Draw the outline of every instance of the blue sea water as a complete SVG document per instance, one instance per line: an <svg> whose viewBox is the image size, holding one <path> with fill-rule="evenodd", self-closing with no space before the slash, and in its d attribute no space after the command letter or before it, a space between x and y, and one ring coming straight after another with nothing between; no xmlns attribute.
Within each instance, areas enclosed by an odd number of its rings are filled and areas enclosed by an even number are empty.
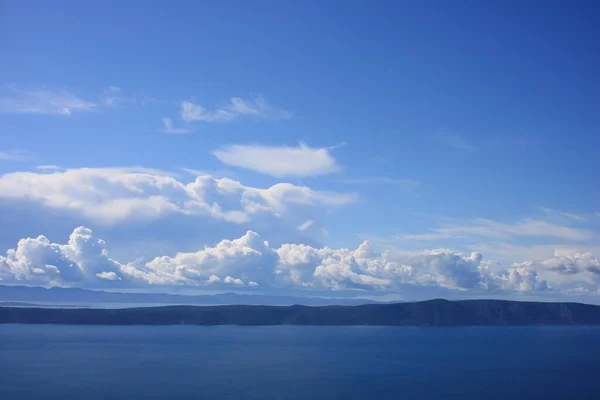
<svg viewBox="0 0 600 400"><path fill-rule="evenodd" d="M416 327L332 327L286 326L264 327L209 326L129 326L0 325L0 400L31 399L445 399L600 399L600 327L581 326L420 328Z"/></svg>

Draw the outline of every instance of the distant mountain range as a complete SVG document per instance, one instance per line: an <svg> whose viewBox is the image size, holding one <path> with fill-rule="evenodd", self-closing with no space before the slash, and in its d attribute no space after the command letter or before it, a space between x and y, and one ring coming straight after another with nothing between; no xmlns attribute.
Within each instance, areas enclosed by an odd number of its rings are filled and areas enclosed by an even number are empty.
<svg viewBox="0 0 600 400"><path fill-rule="evenodd" d="M61 288L55 287L49 288L21 286L0 286L0 302L31 302L40 303L44 302L69 304L76 303L82 304L113 303L180 305L272 305L276 306L297 305L317 306L330 305L350 305L377 304L377 302L361 299L338 299L299 297L267 295L259 295L228 293L209 295L184 295L157 293L129 293L88 290L76 288Z"/></svg>
<svg viewBox="0 0 600 400"><path fill-rule="evenodd" d="M173 306L120 309L57 309L0 307L0 323L55 324L145 325L223 325L227 324L244 325L346 325L447 326L484 325L543 325L600 324L600 306L596 306L574 303L550 303L491 300L475 300L461 301L431 300L422 302L387 304L374 304L355 306L324 306L320 307L292 306L285 307L236 305L224 306Z"/></svg>

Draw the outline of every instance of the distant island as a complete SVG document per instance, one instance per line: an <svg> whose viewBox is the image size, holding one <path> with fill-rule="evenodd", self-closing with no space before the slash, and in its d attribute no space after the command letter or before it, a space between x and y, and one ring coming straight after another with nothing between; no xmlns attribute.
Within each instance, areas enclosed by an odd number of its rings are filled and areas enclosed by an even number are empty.
<svg viewBox="0 0 600 400"><path fill-rule="evenodd" d="M357 298L329 298L282 296L274 295L226 293L203 295L187 295L160 293L137 293L113 292L75 288L15 286L0 285L0 301L66 304L84 303L89 305L106 303L166 305L271 305L275 306L300 305L314 306L333 305L350 305L377 304L378 302L370 300Z"/></svg>
<svg viewBox="0 0 600 400"><path fill-rule="evenodd" d="M411 303L373 304L354 306L260 306L238 305L216 306L173 306L119 309L56 309L0 307L0 323L51 324L142 325L336 325L439 326L498 325L547 325L600 324L600 306L572 303L553 303L492 300L473 300L451 301L438 299Z"/></svg>
<svg viewBox="0 0 600 400"><path fill-rule="evenodd" d="M48 305L25 302L11 301L7 301L5 302L0 302L0 307L40 307L44 308L49 306ZM90 308L89 306L81 305L58 304L51 306L54 308Z"/></svg>

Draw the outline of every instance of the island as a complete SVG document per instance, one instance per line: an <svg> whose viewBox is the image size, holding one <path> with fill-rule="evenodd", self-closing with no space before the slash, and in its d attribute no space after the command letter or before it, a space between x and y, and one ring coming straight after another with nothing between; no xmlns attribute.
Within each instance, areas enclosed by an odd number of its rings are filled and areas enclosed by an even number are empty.
<svg viewBox="0 0 600 400"><path fill-rule="evenodd" d="M551 325L600 324L600 306L576 303L556 303L491 300L470 300L452 301L437 299L410 303L372 304L353 306L263 306L241 305L206 306L169 306L121 309L56 309L0 307L0 323L45 324L149 325L301 325L369 325L392 326L457 326L480 325Z"/></svg>

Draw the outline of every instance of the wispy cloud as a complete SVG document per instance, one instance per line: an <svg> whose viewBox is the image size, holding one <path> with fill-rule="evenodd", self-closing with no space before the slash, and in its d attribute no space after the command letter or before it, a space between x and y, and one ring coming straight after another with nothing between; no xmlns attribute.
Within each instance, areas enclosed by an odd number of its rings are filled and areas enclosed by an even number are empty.
<svg viewBox="0 0 600 400"><path fill-rule="evenodd" d="M68 90L43 87L24 87L11 84L0 88L0 113L28 114L68 116L76 113L87 112L118 108L125 104L131 104L144 105L155 100L149 97L133 97L124 95L121 88L114 86L109 86L100 94L84 98Z"/></svg>
<svg viewBox="0 0 600 400"><path fill-rule="evenodd" d="M38 170L42 172L52 172L64 170L65 169L61 167L56 165L41 165L34 167Z"/></svg>
<svg viewBox="0 0 600 400"><path fill-rule="evenodd" d="M209 172L201 170L191 168L183 167L178 168L182 171L194 176L200 176L207 175L211 175Z"/></svg>
<svg viewBox="0 0 600 400"><path fill-rule="evenodd" d="M436 138L441 142L461 150L468 151L476 151L477 149L475 146L465 141L463 137L459 135L440 135Z"/></svg>
<svg viewBox="0 0 600 400"><path fill-rule="evenodd" d="M125 94L123 90L119 87L115 86L110 86L105 89L103 94L100 97L99 104L107 108L118 108L126 104L130 104L143 106L150 103L156 103L157 101L155 98L143 95L133 95Z"/></svg>
<svg viewBox="0 0 600 400"><path fill-rule="evenodd" d="M366 177L362 177L341 179L337 180L337 182L345 184L366 185L394 185L400 187L404 190L409 191L413 191L418 188L421 184L421 182L415 180L407 179L399 179L381 176L370 176Z"/></svg>
<svg viewBox="0 0 600 400"><path fill-rule="evenodd" d="M163 127L160 131L167 134L185 134L190 132L192 131L186 128L176 128L173 126L173 122L171 118L165 118L167 117L163 118L162 117Z"/></svg>
<svg viewBox="0 0 600 400"><path fill-rule="evenodd" d="M104 95L102 99L103 104L108 107L117 107L121 102L122 104L123 99L120 95L121 91L121 88L114 86L110 86L105 89Z"/></svg>
<svg viewBox="0 0 600 400"><path fill-rule="evenodd" d="M238 179L236 175L233 171L225 169L211 170L201 170L193 168L183 167L179 166L178 169L186 173L195 177L202 176L211 176L218 179L225 178L234 179Z"/></svg>
<svg viewBox="0 0 600 400"><path fill-rule="evenodd" d="M399 238L410 240L435 240L449 238L461 238L467 236L478 236L496 239L509 240L519 237L526 237L549 238L560 239L569 241L586 242L591 240L598 236L595 232L586 229L576 228L570 226L558 224L543 220L530 218L511 223L505 223L483 218L478 218L462 222L457 220L453 223L444 223L442 227L430 229L428 233L422 234L418 234L400 235Z"/></svg>
<svg viewBox="0 0 600 400"><path fill-rule="evenodd" d="M298 226L298 230L303 231L305 231L312 227L314 225L314 221L312 220L308 220Z"/></svg>
<svg viewBox="0 0 600 400"><path fill-rule="evenodd" d="M342 148L348 145L348 142L344 141L345 142L341 142L335 145L329 146L330 151L331 150L335 150L341 148Z"/></svg>
<svg viewBox="0 0 600 400"><path fill-rule="evenodd" d="M212 123L213 122L229 122L242 117L267 118L274 119L288 119L292 115L289 111L271 106L263 97L260 96L249 99L245 99L238 97L232 97L228 104L220 108L210 110L198 104L188 101L183 101L181 105L181 117L184 121L189 122L199 121Z"/></svg>
<svg viewBox="0 0 600 400"><path fill-rule="evenodd" d="M233 145L216 150L211 153L224 164L248 169L275 177L303 177L323 175L336 172L340 169L330 152L330 148L312 148L301 142L298 147L278 146L243 145Z"/></svg>
<svg viewBox="0 0 600 400"><path fill-rule="evenodd" d="M560 211L545 207L540 207L540 208L543 212L549 216L555 216L578 221L586 221L587 219L586 217L577 214Z"/></svg>
<svg viewBox="0 0 600 400"><path fill-rule="evenodd" d="M393 165L393 161L388 158L380 155L377 155L373 157L373 160L378 163L389 166Z"/></svg>
<svg viewBox="0 0 600 400"><path fill-rule="evenodd" d="M26 89L20 88L14 85L7 85L0 92L0 113L36 114L55 115L70 115L76 112L89 112L97 109L98 104L81 98L76 95L65 90L35 89Z"/></svg>
<svg viewBox="0 0 600 400"><path fill-rule="evenodd" d="M9 161L31 161L35 159L35 154L31 152L27 151L19 150L9 150L5 151L0 151L0 160Z"/></svg>

